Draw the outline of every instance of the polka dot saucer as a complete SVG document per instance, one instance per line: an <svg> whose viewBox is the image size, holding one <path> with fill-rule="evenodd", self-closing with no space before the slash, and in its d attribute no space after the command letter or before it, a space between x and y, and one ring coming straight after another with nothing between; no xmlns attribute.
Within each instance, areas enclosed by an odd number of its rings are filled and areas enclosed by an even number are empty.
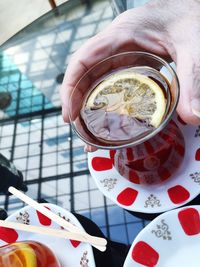
<svg viewBox="0 0 200 267"><path fill-rule="evenodd" d="M184 205L188 203L200 194L200 126L192 126L185 124L175 113L173 120L177 124L183 135L185 140L185 155L181 166L175 174L167 180L161 183L152 185L137 184L123 177L114 166L110 151L106 150L98 150L88 154L88 158L89 170L99 189L105 196L121 207L129 211L150 214L155 214L164 212Z"/></svg>
<svg viewBox="0 0 200 267"><path fill-rule="evenodd" d="M124 263L123 267L137 267L141 266L170 267L186 266L199 267L200 234L200 206L189 206L182 208L176 209L165 213L159 216L146 226L138 235L135 239L131 247Z"/></svg>
<svg viewBox="0 0 200 267"><path fill-rule="evenodd" d="M82 267L87 266L96 266L93 251L91 245L89 244L73 240L68 240L35 233L28 232L11 229L3 227L0 227L0 247L15 242L28 240L37 241L44 244L50 248L57 258L61 266L78 266ZM15 212L5 220L24 224L49 228L52 229L62 229L61 227L39 212L29 206L25 206L25 207ZM45 207L66 220L84 230L82 226L78 220L73 214L66 210L58 206L53 204L45 203Z"/></svg>

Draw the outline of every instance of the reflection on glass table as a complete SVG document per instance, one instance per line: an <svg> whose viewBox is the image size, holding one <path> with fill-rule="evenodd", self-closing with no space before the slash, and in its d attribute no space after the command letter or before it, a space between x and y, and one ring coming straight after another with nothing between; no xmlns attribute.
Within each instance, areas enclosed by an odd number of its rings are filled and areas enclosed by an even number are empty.
<svg viewBox="0 0 200 267"><path fill-rule="evenodd" d="M125 211L104 197L89 174L86 154L83 149L84 145L73 133L70 126L65 124L62 119L60 103L58 91L63 78L63 75L71 55L84 42L111 22L114 16L112 6L109 0L89 1L70 0L57 8L57 12L52 11L46 14L22 30L0 47L0 92L7 92L11 97L10 104L0 110L0 152L22 172L25 183L28 187L27 195L39 201L51 203L88 217L96 223L107 237L126 244L130 244L138 233L148 222L136 217ZM11 195L0 194L0 207L6 209L9 215L23 207L23 203Z"/></svg>

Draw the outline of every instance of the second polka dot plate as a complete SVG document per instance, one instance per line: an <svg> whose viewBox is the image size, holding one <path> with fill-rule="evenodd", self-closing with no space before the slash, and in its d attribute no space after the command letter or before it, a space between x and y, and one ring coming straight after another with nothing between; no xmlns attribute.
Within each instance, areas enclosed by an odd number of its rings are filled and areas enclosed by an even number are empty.
<svg viewBox="0 0 200 267"><path fill-rule="evenodd" d="M181 208L167 212L159 216L146 226L137 236L134 241L125 260L124 267L154 266L157 267L177 267L181 266L186 267L190 266L195 267L199 267L200 236L200 206L188 206L190 207Z"/></svg>

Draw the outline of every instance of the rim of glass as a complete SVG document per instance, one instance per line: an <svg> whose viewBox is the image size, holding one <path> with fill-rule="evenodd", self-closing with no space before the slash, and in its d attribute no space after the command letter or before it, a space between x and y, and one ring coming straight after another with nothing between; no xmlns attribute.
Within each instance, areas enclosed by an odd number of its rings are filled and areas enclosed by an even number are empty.
<svg viewBox="0 0 200 267"><path fill-rule="evenodd" d="M135 141L128 143L120 145L116 145L108 146L94 144L85 139L78 131L71 117L70 113L69 111L69 115L70 123L74 131L80 139L84 141L85 143L98 149L104 149L108 150L117 149L127 148L133 146L139 145L139 144L143 143L153 137L157 134L162 130L163 130L170 120L176 109L180 95L180 87L178 78L176 73L173 68L172 68L168 62L158 56L151 53L140 51L130 51L128 52L124 52L120 53L107 57L104 59L98 62L92 67L85 72L76 84L74 88L71 93L70 98L72 97L73 93L77 86L88 74L90 72L100 64L112 58L113 58L129 54L136 55L146 56L162 63L167 69L175 79L176 85L176 94L174 99L174 103L172 108L158 128L157 128L152 132L145 136Z"/></svg>

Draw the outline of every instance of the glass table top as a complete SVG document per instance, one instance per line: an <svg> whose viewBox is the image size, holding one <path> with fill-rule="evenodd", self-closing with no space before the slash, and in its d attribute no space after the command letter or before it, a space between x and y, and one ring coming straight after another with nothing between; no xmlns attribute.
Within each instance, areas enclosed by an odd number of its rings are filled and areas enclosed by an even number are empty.
<svg viewBox="0 0 200 267"><path fill-rule="evenodd" d="M0 51L0 93L6 93L9 100L6 106L0 108L0 153L13 162L17 169L22 172L25 183L28 187L27 195L39 201L46 201L83 215L94 221L108 238L126 244L130 244L138 233L148 222L125 211L103 196L90 175L87 163L87 155L83 149L84 144L72 131L70 125L66 125L62 120L60 102L58 93L66 67L73 52L89 38L109 24L114 17L113 11L110 1L106 0L94 1L84 1L74 0L67 2L38 19L18 33L1 46ZM13 196L0 194L0 207L6 209L9 215L25 205Z"/></svg>

